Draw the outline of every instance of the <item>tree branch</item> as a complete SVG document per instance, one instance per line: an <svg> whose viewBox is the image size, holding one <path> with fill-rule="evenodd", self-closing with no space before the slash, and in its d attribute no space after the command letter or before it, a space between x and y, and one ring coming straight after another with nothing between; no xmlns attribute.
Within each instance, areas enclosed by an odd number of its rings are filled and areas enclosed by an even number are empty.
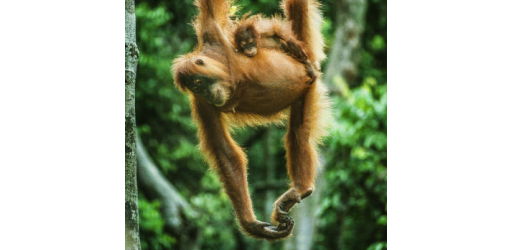
<svg viewBox="0 0 520 250"><path fill-rule="evenodd" d="M141 189L152 199L158 199L161 203L161 211L167 231L179 237L180 243L185 246L185 249L195 249L199 248L198 243L198 230L191 221L199 215L180 194L174 186L165 178L151 159L143 145L138 133L137 138L137 178Z"/></svg>

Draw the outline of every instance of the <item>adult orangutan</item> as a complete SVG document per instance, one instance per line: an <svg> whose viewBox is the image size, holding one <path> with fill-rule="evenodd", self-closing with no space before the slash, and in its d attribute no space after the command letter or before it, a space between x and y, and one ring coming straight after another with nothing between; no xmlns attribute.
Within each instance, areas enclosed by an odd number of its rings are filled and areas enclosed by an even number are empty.
<svg viewBox="0 0 520 250"><path fill-rule="evenodd" d="M233 43L234 36L237 26L229 17L229 3L225 0L196 0L195 4L199 9L199 14L193 24L197 34L198 44L194 52L187 54L176 59L172 68L176 86L190 97L193 118L197 124L201 150L211 167L216 170L235 211L238 221L245 233L257 238L278 239L289 236L294 226L294 221L287 215L292 206L310 195L313 191L318 160L316 148L325 131L324 121L329 114L329 104L324 86L319 79L320 75L319 71L313 72L317 78L314 84L308 67L289 53L276 47L259 47L254 56L248 56L236 50ZM230 136L229 130L232 125L256 125L279 121L288 117L288 129L285 139L287 166L292 185L275 203L271 219L273 224L257 220L253 210L247 182L247 158L244 152ZM299 45L312 65L317 65L324 59L323 46L323 39L320 32L321 18L316 0L285 0L282 4L286 19L279 19L280 25L290 27Z"/></svg>

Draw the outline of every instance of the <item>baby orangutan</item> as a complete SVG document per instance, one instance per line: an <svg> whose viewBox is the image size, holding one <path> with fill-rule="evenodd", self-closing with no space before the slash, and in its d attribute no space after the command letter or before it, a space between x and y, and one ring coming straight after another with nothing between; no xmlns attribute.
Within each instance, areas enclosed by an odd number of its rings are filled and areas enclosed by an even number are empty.
<svg viewBox="0 0 520 250"><path fill-rule="evenodd" d="M312 65L303 49L302 50L303 44L298 43L289 25L278 18L268 19L264 19L259 16L252 16L239 22L239 23L234 33L235 44L237 48L236 51L244 54L249 57L257 55L259 46L263 48L274 49L280 49L298 61L305 65L307 75L311 78L310 85L316 80L316 74Z"/></svg>

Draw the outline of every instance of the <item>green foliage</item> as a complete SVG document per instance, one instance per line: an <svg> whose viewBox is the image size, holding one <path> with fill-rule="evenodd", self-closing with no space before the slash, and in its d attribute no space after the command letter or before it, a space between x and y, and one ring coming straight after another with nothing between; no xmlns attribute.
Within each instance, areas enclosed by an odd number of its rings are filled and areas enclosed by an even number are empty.
<svg viewBox="0 0 520 250"><path fill-rule="evenodd" d="M201 159L196 147L196 130L191 119L188 99L174 88L170 69L172 59L183 53L187 53L195 45L195 37L188 39L181 39L182 35L193 29L180 20L175 20L175 12L171 11L165 4L159 4L155 7L151 7L147 2L138 2L136 6L137 38L140 54L138 69L138 77L136 81L136 107L138 131L150 154L164 173L170 177L175 176L188 185L196 181L190 172L180 171L179 166L190 166L201 174L205 170ZM185 9L194 9L190 1ZM176 28L175 21L181 28Z"/></svg>
<svg viewBox="0 0 520 250"><path fill-rule="evenodd" d="M326 143L327 148L324 154L327 161L325 176L325 182L327 187L324 191L324 199L319 211L320 225L321 232L316 239L320 249L332 249L339 241L345 249L380 249L386 240L386 131L386 110L387 104L386 85L378 85L374 78L366 78L362 86L352 90L343 82L344 95L334 99L337 117L336 122L331 130L331 136Z"/></svg>
<svg viewBox="0 0 520 250"><path fill-rule="evenodd" d="M203 239L212 239L205 242L204 247L208 249L235 249L235 244L233 227L235 226L234 222L234 218L231 207L224 193L220 191L221 189L220 184L216 175L214 172L206 172L201 181L203 191L189 198L191 203L200 211L209 211L205 213L201 213L199 218L196 221L197 225L201 231Z"/></svg>
<svg viewBox="0 0 520 250"><path fill-rule="evenodd" d="M170 249L175 246L176 240L175 238L164 232L164 222L159 211L160 207L160 202L156 200L152 202L150 202L141 196L139 199L139 222L141 239L141 243L142 249L151 249L155 250L164 249Z"/></svg>
<svg viewBox="0 0 520 250"><path fill-rule="evenodd" d="M386 16L386 0L368 0L365 30L363 36L363 45L360 66L360 75L362 80L368 77L374 77L380 84L386 84L387 57L386 48L387 31Z"/></svg>

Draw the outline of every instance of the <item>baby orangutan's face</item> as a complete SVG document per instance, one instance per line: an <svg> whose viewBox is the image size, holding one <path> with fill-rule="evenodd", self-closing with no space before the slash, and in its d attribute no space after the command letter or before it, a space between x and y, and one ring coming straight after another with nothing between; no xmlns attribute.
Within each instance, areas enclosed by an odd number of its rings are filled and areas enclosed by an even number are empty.
<svg viewBox="0 0 520 250"><path fill-rule="evenodd" d="M255 32L253 28L249 28L237 34L237 38L239 49L242 52L249 57L255 56L257 53L257 43L255 35Z"/></svg>

